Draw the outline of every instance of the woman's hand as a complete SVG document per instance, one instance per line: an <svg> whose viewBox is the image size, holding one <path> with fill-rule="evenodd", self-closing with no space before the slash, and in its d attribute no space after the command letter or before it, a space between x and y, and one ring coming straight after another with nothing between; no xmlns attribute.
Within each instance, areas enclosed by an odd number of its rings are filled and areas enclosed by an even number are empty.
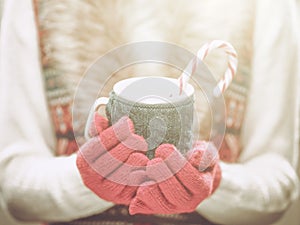
<svg viewBox="0 0 300 225"><path fill-rule="evenodd" d="M129 210L131 214L164 214L185 213L194 211L197 206L206 198L211 195L218 186L221 178L221 171L217 159L211 156L218 156L216 150L211 148L204 148L205 145L198 143L188 155L190 155L188 161L173 145L167 144L160 145L155 153L155 158L148 162L146 171L147 175L150 180L146 182L138 189L136 197L131 201ZM200 171L198 167L202 165L208 165L208 167Z"/></svg>
<svg viewBox="0 0 300 225"><path fill-rule="evenodd" d="M134 127L132 121L127 117L123 117L115 124L110 127L108 125L108 120L96 113L94 115L94 122L91 126L89 135L94 136L84 144L79 150L77 158L77 166L85 185L101 198L115 203L128 205L132 199L136 194L137 189L140 184L146 181L145 167L149 160L145 154L147 150L147 144L141 136L134 134Z"/></svg>

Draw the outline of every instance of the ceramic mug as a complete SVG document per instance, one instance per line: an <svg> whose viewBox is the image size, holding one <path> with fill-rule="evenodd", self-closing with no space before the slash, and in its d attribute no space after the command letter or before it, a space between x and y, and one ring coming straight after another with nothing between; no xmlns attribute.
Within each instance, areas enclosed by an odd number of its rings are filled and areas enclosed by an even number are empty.
<svg viewBox="0 0 300 225"><path fill-rule="evenodd" d="M113 124L119 120L122 116L127 116L133 121L135 128L135 133L144 137L148 144L148 150L147 154L149 158L153 158L155 149L161 144L168 143L175 145L179 151L184 154L191 148L193 140L192 128L193 124L194 104L194 89L192 85L188 84L185 88L184 93L180 93L177 79L162 77L137 77L135 78L129 78L118 82L114 85L109 97L102 97L97 99L89 115L88 124L90 124L93 113L101 106L106 106L106 115L110 123ZM86 126L85 135L88 139L88 130Z"/></svg>

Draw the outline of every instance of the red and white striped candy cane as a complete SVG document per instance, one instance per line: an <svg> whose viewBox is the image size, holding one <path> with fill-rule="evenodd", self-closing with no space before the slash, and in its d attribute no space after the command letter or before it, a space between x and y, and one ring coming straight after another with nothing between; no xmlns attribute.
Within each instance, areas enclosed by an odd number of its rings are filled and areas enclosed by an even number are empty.
<svg viewBox="0 0 300 225"><path fill-rule="evenodd" d="M178 81L179 81L180 93L181 94L184 89L186 84L189 80L196 70L197 69L198 61L199 60L203 61L208 54L213 50L219 48L223 49L226 53L228 56L228 66L226 70L224 75L218 83L216 89L215 87L214 92L215 96L218 96L223 93L227 89L233 78L236 73L237 69L238 60L237 59L237 54L235 50L231 44L227 42L220 40L214 40L202 46L195 57L191 60L186 68L179 78Z"/></svg>

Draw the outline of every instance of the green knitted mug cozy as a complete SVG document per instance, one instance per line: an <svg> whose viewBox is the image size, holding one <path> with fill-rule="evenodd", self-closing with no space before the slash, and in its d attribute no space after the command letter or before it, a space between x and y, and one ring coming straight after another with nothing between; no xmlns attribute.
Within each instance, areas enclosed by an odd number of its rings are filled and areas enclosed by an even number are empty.
<svg viewBox="0 0 300 225"><path fill-rule="evenodd" d="M151 104L147 104L139 102L133 102L118 96L112 91L110 95L108 103L106 106L106 114L111 124L114 123L122 117L127 115L134 123L136 134L143 136L146 140L148 144L148 150L147 154L149 158L154 158L155 150L160 144L167 143L174 144L183 155L192 147L192 133L194 96L190 96L181 101L171 103Z"/></svg>

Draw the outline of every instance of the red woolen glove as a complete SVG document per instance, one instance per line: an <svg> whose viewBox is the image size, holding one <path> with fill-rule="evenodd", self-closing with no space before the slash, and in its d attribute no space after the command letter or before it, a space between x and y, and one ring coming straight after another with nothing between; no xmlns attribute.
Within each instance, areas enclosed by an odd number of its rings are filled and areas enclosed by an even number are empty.
<svg viewBox="0 0 300 225"><path fill-rule="evenodd" d="M94 115L94 124L91 125L90 134L93 137L84 144L80 149L77 156L77 166L82 178L84 184L101 198L115 203L128 205L136 193L138 186L146 180L145 166L149 160L145 155L147 148L147 144L141 136L134 134L134 127L132 121L127 117L122 118L112 126L108 128L108 120L96 113Z"/></svg>
<svg viewBox="0 0 300 225"><path fill-rule="evenodd" d="M189 162L176 149L173 145L168 144L164 144L158 147L153 160L149 161L146 169L147 175L151 180L146 182L138 189L136 197L131 201L129 209L130 214L164 214L185 213L194 211L198 204L210 195L212 194L219 184L221 177L221 171L218 163L218 159L214 159L215 154L212 152L207 154L203 143L199 142L189 154ZM202 166L207 164L208 168L201 168L203 171L198 170ZM211 151L212 151L212 148L207 148ZM208 161L203 162L204 159Z"/></svg>

